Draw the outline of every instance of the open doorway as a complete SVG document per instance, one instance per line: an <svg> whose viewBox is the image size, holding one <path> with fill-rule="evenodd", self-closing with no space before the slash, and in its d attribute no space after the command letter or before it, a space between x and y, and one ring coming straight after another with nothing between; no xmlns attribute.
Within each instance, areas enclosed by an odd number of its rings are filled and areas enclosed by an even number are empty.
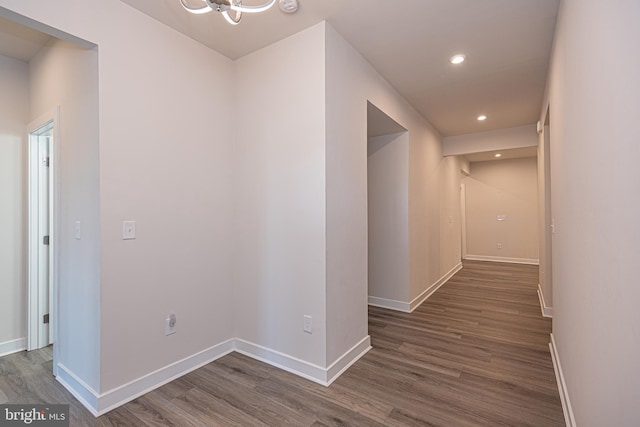
<svg viewBox="0 0 640 427"><path fill-rule="evenodd" d="M54 189L56 165L54 152L57 141L57 112L52 112L31 123L28 127L28 229L27 235L28 259L27 264L28 298L28 325L27 350L33 350L45 347L54 343L55 335L54 323L56 315L55 280L56 251L55 236L55 193Z"/></svg>
<svg viewBox="0 0 640 427"><path fill-rule="evenodd" d="M409 178L409 139L407 130L392 119L385 113L369 102L367 108L368 135L367 154L368 158L367 165L368 239L368 304L408 312L409 299L409 238L408 234L409 206L408 182Z"/></svg>
<svg viewBox="0 0 640 427"><path fill-rule="evenodd" d="M551 193L551 161L550 150L551 136L550 107L548 107L543 125L541 128L542 133L542 137L539 143L538 152L539 194L539 249L540 253L539 282L538 296L539 296L542 312L545 317L553 317L553 311L552 254L552 242L554 231L554 223L552 214Z"/></svg>

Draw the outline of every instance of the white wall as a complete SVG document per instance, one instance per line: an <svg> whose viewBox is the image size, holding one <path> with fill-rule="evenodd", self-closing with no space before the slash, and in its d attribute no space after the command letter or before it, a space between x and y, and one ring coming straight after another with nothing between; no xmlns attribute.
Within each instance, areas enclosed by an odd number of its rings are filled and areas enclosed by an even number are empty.
<svg viewBox="0 0 640 427"><path fill-rule="evenodd" d="M24 190L24 184L26 177L26 126L29 120L29 67L24 62L0 55L0 132L0 291L2 295L0 299L0 354L26 347L24 342L15 342L26 337L26 261L25 252L26 202Z"/></svg>
<svg viewBox="0 0 640 427"><path fill-rule="evenodd" d="M236 237L235 270L236 313L240 313L235 320L236 336L251 343L277 351L321 367L325 367L325 259L326 255L325 234L325 119L324 24L319 24L236 61L236 92L234 166L234 187L236 195L235 227L238 232ZM313 334L303 332L303 315L313 316Z"/></svg>
<svg viewBox="0 0 640 427"><path fill-rule="evenodd" d="M409 197L408 193L409 165L409 136L407 132L368 138L367 148L368 196L368 293L369 297L403 301L409 301L409 230L408 219Z"/></svg>
<svg viewBox="0 0 640 427"><path fill-rule="evenodd" d="M60 276L91 279L68 285L81 291L87 304L70 306L69 318L87 318L93 341L99 339L99 355L95 354L95 345L72 341L59 343L70 348L92 347L90 354L78 353L67 368L102 396L110 390L232 338L233 300L231 256L231 157L233 84L207 84L213 81L232 82L232 63L227 59L120 2L82 3L66 0L50 4L9 0L1 0L0 5L30 18L97 44L99 84L99 133L83 141L83 156L93 156L99 140L99 166L62 164L61 169L70 171L67 180L77 180L79 188L75 195L87 194L87 201L73 200L72 207L62 215L63 235L69 232L69 224L88 215L86 240L100 239L99 249L93 248L87 265L84 257L69 259L67 265L61 264ZM137 220L137 240L121 241L122 220ZM171 310L177 314L177 334L164 336L164 320ZM62 99L61 122L75 126ZM99 169L99 193L94 190ZM79 101L91 103L91 94ZM97 123L95 116L87 119L93 125ZM63 145L69 138L62 132ZM62 187L66 185L63 170ZM91 400L93 392L84 396ZM99 224L94 223L99 212Z"/></svg>
<svg viewBox="0 0 640 427"><path fill-rule="evenodd" d="M67 78L80 68L96 66L82 60L97 55L98 91L97 106L91 89L84 98L70 82L42 95L44 109L61 104L63 189L71 191L62 213L62 238L71 246L59 274L72 280L67 286L79 292L78 300L62 291L61 300L86 302L67 305L69 318L87 322L69 335L61 334L59 345L87 349L87 353L66 356L67 370L89 386L83 397L95 401L98 411L141 385L153 386L170 365L222 344L234 337L311 367L328 368L352 347L367 342L367 246L366 101L370 100L409 130L409 228L410 297L426 290L460 261L441 252L441 188L448 188L439 135L330 26L322 23L233 63L118 1L87 4L68 0L44 4L14 0L0 0L0 5L98 45L96 50L63 50L50 58L67 58L59 63L60 78ZM121 241L121 221L137 220L137 240ZM177 334L164 336L164 319L171 311L177 313ZM70 241L70 227L77 218L83 221L83 241ZM314 334L303 333L303 314L313 315ZM93 74L81 75L76 83L94 88ZM65 152L65 144L77 146L79 153ZM82 164L65 166L65 158ZM229 84L201 84L212 80ZM79 105L89 105L86 112L79 111ZM76 342L82 335L89 343Z"/></svg>
<svg viewBox="0 0 640 427"><path fill-rule="evenodd" d="M97 52L79 47L67 42L53 40L30 61L30 120L35 120L46 114L49 120L49 114L60 105L60 140L53 143L59 145L60 197L58 209L60 216L60 228L58 232L59 274L58 281L60 298L55 317L60 333L56 342L59 356L58 363L69 368L97 390L99 386L100 295L99 282L99 175L97 109L98 105ZM75 240L73 236L74 220L82 221L82 241Z"/></svg>
<svg viewBox="0 0 640 427"><path fill-rule="evenodd" d="M429 125L330 25L326 24L326 84L327 216L327 363L334 361L353 346L367 336L367 308L365 303L367 296L367 101L372 103L409 132L409 267L410 287L409 298L413 298L430 287L459 262L460 254L449 259L441 259L440 208L441 187L449 188L441 181L443 163L440 137Z"/></svg>
<svg viewBox="0 0 640 427"><path fill-rule="evenodd" d="M640 425L640 378L638 364L640 357L640 290L637 264L640 257L640 197L640 169L636 166L640 153L640 128L637 121L640 116L640 57L627 54L636 51L640 34L640 3L632 1L566 0L561 4L549 76L547 101L543 104L541 120L546 112L546 102L550 104L551 142L551 183L552 213L557 227L553 239L553 333L559 358L577 425L586 427L608 425L627 426Z"/></svg>
<svg viewBox="0 0 640 427"><path fill-rule="evenodd" d="M529 147L535 147L538 143L538 138L535 125L522 126L491 131L446 137L443 140L443 155L447 156L469 154L490 151Z"/></svg>
<svg viewBox="0 0 640 427"><path fill-rule="evenodd" d="M471 174L463 179L466 186L466 248L467 258L487 258L498 261L517 261L538 263L537 178L537 158L529 158L497 160L471 163ZM507 218L503 222L497 219L497 215L503 215ZM498 248L499 243L502 247Z"/></svg>
<svg viewBox="0 0 640 427"><path fill-rule="evenodd" d="M470 171L469 163L462 157L450 156L443 158L439 169L441 186L440 189L440 271L447 272L461 260L462 254L462 222L461 199L461 183L463 175L461 171L465 168Z"/></svg>

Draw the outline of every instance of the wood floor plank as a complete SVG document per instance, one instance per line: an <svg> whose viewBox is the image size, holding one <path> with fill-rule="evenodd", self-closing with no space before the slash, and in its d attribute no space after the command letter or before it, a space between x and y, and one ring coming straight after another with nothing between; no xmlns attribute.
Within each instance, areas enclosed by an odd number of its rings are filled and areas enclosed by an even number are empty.
<svg viewBox="0 0 640 427"><path fill-rule="evenodd" d="M541 316L537 292L538 275L536 266L482 262L464 262L465 267L411 314L369 306L369 330L373 349L351 367L328 388L237 353L232 353L130 402L96 419L52 377L52 349L18 353L0 358L0 403L70 403L71 426L106 427L157 426L430 426L457 427L488 426L563 426L564 420L548 345L551 321Z"/></svg>

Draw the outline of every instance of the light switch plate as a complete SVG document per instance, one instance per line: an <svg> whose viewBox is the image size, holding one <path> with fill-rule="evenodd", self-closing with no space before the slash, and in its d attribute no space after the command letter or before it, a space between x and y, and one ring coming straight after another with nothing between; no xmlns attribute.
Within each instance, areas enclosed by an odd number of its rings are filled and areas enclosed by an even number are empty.
<svg viewBox="0 0 640 427"><path fill-rule="evenodd" d="M123 221L122 226L122 239L124 240L128 240L135 239L136 237L136 222L134 221Z"/></svg>

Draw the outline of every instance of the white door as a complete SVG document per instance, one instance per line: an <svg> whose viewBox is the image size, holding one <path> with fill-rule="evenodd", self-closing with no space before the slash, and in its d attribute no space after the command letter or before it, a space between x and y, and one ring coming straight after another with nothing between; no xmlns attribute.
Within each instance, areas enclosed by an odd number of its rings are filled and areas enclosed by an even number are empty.
<svg viewBox="0 0 640 427"><path fill-rule="evenodd" d="M52 324L53 310L52 298L53 292L52 267L52 251L51 247L52 239L52 169L53 121L46 123L30 133L29 138L29 281L29 329L28 346L29 350L45 347L53 342Z"/></svg>

